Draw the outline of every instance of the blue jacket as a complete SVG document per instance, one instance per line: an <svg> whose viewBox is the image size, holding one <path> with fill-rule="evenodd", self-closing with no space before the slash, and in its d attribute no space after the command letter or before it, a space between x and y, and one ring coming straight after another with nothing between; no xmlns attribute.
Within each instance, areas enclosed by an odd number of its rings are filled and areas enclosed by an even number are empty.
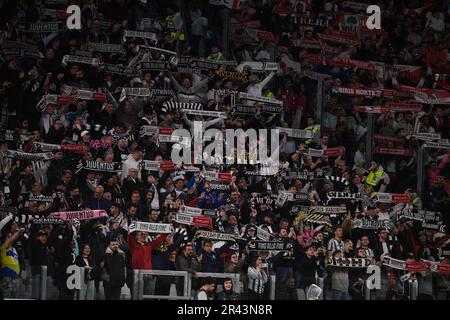
<svg viewBox="0 0 450 320"><path fill-rule="evenodd" d="M201 199L198 203L199 208L206 208L210 209L217 208L221 206L226 204L227 197L227 193L224 193L224 197L220 200L217 199L218 196L220 192L216 191L212 191L212 192L207 193L205 198ZM199 187L199 192L201 193L205 191L203 182Z"/></svg>
<svg viewBox="0 0 450 320"><path fill-rule="evenodd" d="M89 208L92 210L109 210L111 206L112 205L110 201L104 198L98 199L97 199L93 197L89 197L84 203L84 207Z"/></svg>

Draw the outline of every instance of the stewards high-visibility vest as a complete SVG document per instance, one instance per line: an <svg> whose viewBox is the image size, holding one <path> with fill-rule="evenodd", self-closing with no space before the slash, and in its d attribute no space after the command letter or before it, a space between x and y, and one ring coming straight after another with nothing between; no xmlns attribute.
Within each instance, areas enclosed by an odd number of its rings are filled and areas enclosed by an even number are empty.
<svg viewBox="0 0 450 320"><path fill-rule="evenodd" d="M421 201L421 197L419 196L415 196L412 201L413 206L414 205L419 201Z"/></svg>
<svg viewBox="0 0 450 320"><path fill-rule="evenodd" d="M264 93L263 96L269 98L273 98L273 93L270 91L268 91Z"/></svg>
<svg viewBox="0 0 450 320"><path fill-rule="evenodd" d="M311 131L313 138L319 130L315 125L314 126L310 126L304 129L307 131ZM305 141L305 145L306 143L307 145L311 143L311 139L309 139Z"/></svg>
<svg viewBox="0 0 450 320"><path fill-rule="evenodd" d="M178 12L173 15L167 16L165 20L167 21L165 22L173 22L178 15L179 17L180 13ZM185 36L183 32L181 32L178 37L178 40L183 41L185 40ZM175 39L176 37L176 31L174 31L170 33L170 36Z"/></svg>
<svg viewBox="0 0 450 320"><path fill-rule="evenodd" d="M218 52L214 57L213 54L210 54L207 58L208 60L219 61L223 59L223 56L221 52Z"/></svg>
<svg viewBox="0 0 450 320"><path fill-rule="evenodd" d="M378 167L380 168L375 172L370 172L366 180L366 184L371 185L369 186L375 187L380 181L380 179L384 172L384 170L382 167Z"/></svg>

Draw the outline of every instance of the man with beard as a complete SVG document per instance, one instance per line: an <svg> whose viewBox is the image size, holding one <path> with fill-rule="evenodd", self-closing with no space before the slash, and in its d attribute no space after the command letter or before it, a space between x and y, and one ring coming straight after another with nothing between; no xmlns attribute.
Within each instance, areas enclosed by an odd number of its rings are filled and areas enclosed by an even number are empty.
<svg viewBox="0 0 450 320"><path fill-rule="evenodd" d="M126 259L123 251L119 249L119 244L116 238L111 238L107 247L105 256L103 258L100 266L103 270L102 278L103 278L105 290L105 300L119 300L121 291L121 289L125 283L126 277Z"/></svg>
<svg viewBox="0 0 450 320"><path fill-rule="evenodd" d="M81 205L82 201L79 189L78 187L73 187L69 192L69 196L67 199L67 210L70 211L76 211L81 210Z"/></svg>

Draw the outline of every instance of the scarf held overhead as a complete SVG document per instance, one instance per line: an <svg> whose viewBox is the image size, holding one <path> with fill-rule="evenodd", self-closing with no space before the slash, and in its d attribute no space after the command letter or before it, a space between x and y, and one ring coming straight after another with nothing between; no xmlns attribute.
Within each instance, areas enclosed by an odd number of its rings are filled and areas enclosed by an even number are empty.
<svg viewBox="0 0 450 320"><path fill-rule="evenodd" d="M47 217L52 218L56 218L61 219L65 221L72 220L87 220L96 219L104 217L108 217L108 215L105 210L84 210L82 211L76 211L58 212L54 212L52 213Z"/></svg>

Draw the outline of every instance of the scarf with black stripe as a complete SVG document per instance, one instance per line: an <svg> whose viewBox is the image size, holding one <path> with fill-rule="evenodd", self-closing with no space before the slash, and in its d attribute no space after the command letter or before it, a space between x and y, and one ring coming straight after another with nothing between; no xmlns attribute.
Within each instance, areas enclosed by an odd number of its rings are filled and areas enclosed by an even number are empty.
<svg viewBox="0 0 450 320"><path fill-rule="evenodd" d="M200 103L190 103L182 102L166 101L162 106L161 111L165 113L166 112L169 110L192 109L190 110L202 110L202 104Z"/></svg>
<svg viewBox="0 0 450 320"><path fill-rule="evenodd" d="M88 160L84 160L77 165L76 173L80 172L82 170L88 170L99 171L115 173L121 170L121 166L120 163L116 162L94 161Z"/></svg>

